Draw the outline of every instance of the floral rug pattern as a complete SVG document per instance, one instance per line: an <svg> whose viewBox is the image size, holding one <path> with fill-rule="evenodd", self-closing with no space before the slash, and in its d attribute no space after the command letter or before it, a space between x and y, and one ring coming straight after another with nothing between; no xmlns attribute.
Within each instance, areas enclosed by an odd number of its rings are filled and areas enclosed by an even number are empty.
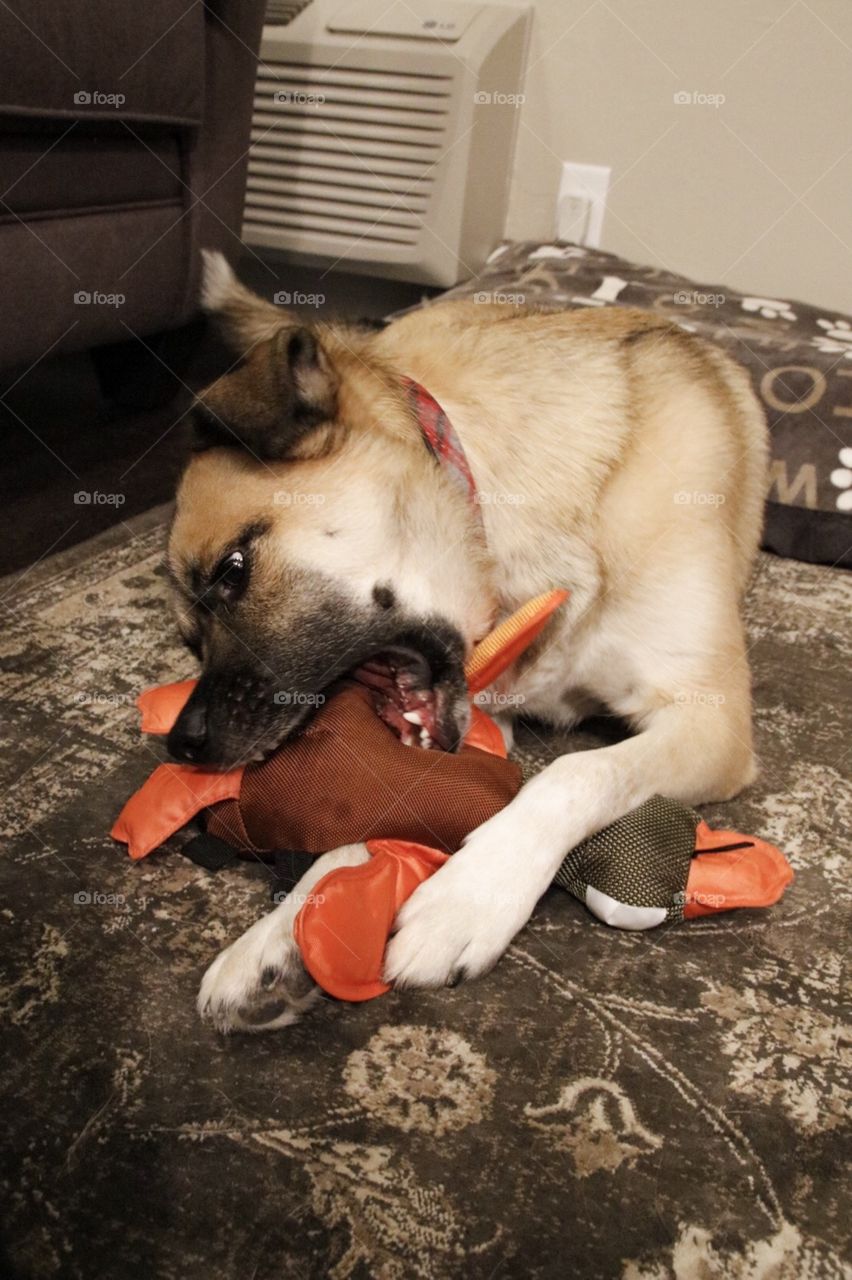
<svg viewBox="0 0 852 1280"><path fill-rule="evenodd" d="M586 1280L819 1280L847 1275L850 1219L842 1175L848 1131L848 1045L840 1019L847 847L852 821L848 703L850 577L839 571L763 556L747 601L762 777L745 795L707 813L708 821L765 835L788 853L797 878L778 907L632 934L608 930L565 892L553 890L491 976L449 991L394 993L360 1007L326 1001L300 1024L274 1036L223 1040L197 1021L193 1003L201 973L217 951L270 905L270 870L244 863L211 875L179 854L182 837L137 865L106 835L117 809L153 766L152 747L140 738L133 700L141 687L189 674L165 607L162 512L139 520L1 585L6 611L1 653L4 969L0 997L4 1029L4 1275L19 1277L302 1278L582 1277ZM559 751L585 748L612 732L602 721L564 739L531 725L520 734L520 759L533 772Z"/></svg>

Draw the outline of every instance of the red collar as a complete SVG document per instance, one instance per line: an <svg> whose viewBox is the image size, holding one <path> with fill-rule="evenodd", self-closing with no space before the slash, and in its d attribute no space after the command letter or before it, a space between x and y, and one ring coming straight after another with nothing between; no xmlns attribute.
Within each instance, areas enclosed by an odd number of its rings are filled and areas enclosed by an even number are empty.
<svg viewBox="0 0 852 1280"><path fill-rule="evenodd" d="M403 377L402 382L427 448L457 485L465 492L481 523L481 508L478 498L476 485L463 447L446 413L434 397L419 383L408 377Z"/></svg>

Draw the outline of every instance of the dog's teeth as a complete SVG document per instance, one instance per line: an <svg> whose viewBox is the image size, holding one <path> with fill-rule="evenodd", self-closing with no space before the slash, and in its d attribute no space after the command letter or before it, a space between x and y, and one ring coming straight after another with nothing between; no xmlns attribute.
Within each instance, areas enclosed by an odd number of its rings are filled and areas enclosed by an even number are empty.
<svg viewBox="0 0 852 1280"><path fill-rule="evenodd" d="M423 749L431 749L433 745L433 740L425 729L421 732L420 739L420 744Z"/></svg>
<svg viewBox="0 0 852 1280"><path fill-rule="evenodd" d="M420 712L416 711L403 712L403 718L411 723L422 727L422 716Z"/></svg>

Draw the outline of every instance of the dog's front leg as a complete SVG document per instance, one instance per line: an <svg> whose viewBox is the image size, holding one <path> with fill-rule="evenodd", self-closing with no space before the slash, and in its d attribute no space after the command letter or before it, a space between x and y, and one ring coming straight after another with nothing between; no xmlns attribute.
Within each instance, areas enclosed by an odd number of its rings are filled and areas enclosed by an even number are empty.
<svg viewBox="0 0 852 1280"><path fill-rule="evenodd" d="M475 830L449 862L417 889L398 915L385 960L385 979L403 986L439 986L478 976L491 968L528 919L566 853L590 833L614 819L600 801L601 771L591 757L604 753L590 752L558 760L526 785L507 807ZM626 799L623 812L632 806Z"/></svg>
<svg viewBox="0 0 852 1280"><path fill-rule="evenodd" d="M385 963L385 979L402 985L437 986L480 975L493 965L526 922L568 851L658 792L691 804L728 798L754 777L747 704L744 716L725 706L693 707L669 706L657 712L644 732L617 745L560 757L530 781L507 807L474 831L449 862L418 888L399 913Z"/></svg>
<svg viewBox="0 0 852 1280"><path fill-rule="evenodd" d="M338 867L358 865L369 857L363 843L342 847L318 858L280 905L259 920L231 945L219 954L204 975L198 998L198 1012L223 1032L237 1031L254 1032L283 1028L295 1022L319 997L320 991L303 966L293 934L295 920L308 895L325 875Z"/></svg>

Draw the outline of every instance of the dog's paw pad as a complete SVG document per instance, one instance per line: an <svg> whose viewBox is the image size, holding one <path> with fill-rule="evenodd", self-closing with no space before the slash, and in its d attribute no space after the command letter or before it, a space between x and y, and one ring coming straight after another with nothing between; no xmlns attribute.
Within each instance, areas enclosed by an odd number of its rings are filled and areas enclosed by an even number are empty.
<svg viewBox="0 0 852 1280"><path fill-rule="evenodd" d="M198 998L198 1009L201 1017L223 1032L268 1030L291 1025L321 994L304 967L292 936L282 922L272 913L260 921L217 957L204 975Z"/></svg>

